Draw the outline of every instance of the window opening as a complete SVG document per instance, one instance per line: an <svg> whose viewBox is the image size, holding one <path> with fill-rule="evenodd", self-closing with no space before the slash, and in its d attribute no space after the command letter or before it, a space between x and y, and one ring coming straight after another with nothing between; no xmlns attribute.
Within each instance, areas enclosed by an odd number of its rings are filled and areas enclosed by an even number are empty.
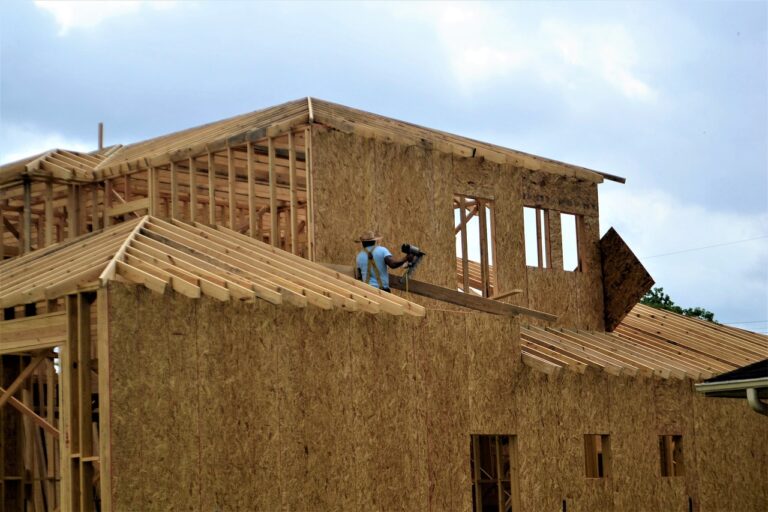
<svg viewBox="0 0 768 512"><path fill-rule="evenodd" d="M683 452L682 435L661 435L659 438L660 457L661 477L684 476Z"/></svg>
<svg viewBox="0 0 768 512"><path fill-rule="evenodd" d="M518 470L517 437L513 435L471 435L470 452L470 466L472 482L472 499L474 512L515 512L520 510Z"/></svg>
<svg viewBox="0 0 768 512"><path fill-rule="evenodd" d="M475 197L456 195L454 199L454 213L457 265L457 280L458 290L468 293L488 297L493 296L495 285L495 273L493 268L494 258L494 242L495 234L493 208L493 201Z"/></svg>
<svg viewBox="0 0 768 512"><path fill-rule="evenodd" d="M542 208L534 207L524 207L524 236L525 242L526 264L528 266L540 268L551 268L551 254L549 241L550 237L550 232L548 211Z"/></svg>
<svg viewBox="0 0 768 512"><path fill-rule="evenodd" d="M585 469L587 478L603 478L609 476L610 472L610 436L603 434L584 434L585 452Z"/></svg>
<svg viewBox="0 0 768 512"><path fill-rule="evenodd" d="M578 228L577 230L578 216L566 213L560 213L561 235L562 239L563 269L567 271L578 271L581 266L580 262Z"/></svg>

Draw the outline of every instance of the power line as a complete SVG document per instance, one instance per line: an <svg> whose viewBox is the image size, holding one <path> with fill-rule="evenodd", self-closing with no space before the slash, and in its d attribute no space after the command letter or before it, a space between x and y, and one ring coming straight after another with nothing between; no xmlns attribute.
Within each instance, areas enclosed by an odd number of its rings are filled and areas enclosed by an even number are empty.
<svg viewBox="0 0 768 512"><path fill-rule="evenodd" d="M641 259L648 259L677 254L701 250L725 246L743 243L760 239L768 238L768 235L763 235L757 237L734 241L693 248L685 249L671 252L648 256L641 257Z"/></svg>

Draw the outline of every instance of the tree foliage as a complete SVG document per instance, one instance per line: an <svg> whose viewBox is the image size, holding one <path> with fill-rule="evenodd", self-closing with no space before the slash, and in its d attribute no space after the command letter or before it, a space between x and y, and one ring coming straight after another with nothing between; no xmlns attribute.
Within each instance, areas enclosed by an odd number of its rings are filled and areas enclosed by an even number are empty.
<svg viewBox="0 0 768 512"><path fill-rule="evenodd" d="M675 304L668 294L665 294L662 287L654 287L651 291L647 292L640 300L642 304L659 309L671 311L689 317L697 318L715 323L719 323L714 318L714 313L702 307L683 308Z"/></svg>

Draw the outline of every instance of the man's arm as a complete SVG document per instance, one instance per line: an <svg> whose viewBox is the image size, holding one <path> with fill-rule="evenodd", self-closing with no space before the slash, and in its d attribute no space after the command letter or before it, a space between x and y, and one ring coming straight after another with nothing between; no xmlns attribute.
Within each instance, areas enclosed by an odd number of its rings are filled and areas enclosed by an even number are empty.
<svg viewBox="0 0 768 512"><path fill-rule="evenodd" d="M394 259L392 255L385 257L384 261L388 267L393 269L398 268L404 265L405 263L413 260L413 255L409 254L404 256L400 259Z"/></svg>

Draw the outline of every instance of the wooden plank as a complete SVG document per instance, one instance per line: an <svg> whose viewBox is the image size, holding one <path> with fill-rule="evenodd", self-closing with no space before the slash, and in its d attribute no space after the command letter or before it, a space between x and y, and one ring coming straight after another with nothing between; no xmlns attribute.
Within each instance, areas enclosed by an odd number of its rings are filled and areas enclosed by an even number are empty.
<svg viewBox="0 0 768 512"><path fill-rule="evenodd" d="M233 157L233 151L231 147L227 147L227 160L228 182L228 195L229 199L228 212L229 213L228 220L228 227L231 229L236 229L236 219L235 215L236 209L236 201L235 190L236 178Z"/></svg>
<svg viewBox="0 0 768 512"><path fill-rule="evenodd" d="M78 326L77 319L77 299L75 295L68 295L65 300L68 330L67 341L60 352L61 364L60 407L60 430L64 435L60 440L61 496L61 504L63 509L73 511L79 510L79 470L76 474L73 470L72 454L78 452L79 434L77 428L76 402L72 399L77 396L77 388L78 382L74 373L74 367L76 363L77 333Z"/></svg>
<svg viewBox="0 0 768 512"><path fill-rule="evenodd" d="M197 171L195 158L190 157L188 166L189 168L189 209L190 207L189 219L191 222L195 222L197 218L198 201L197 200L197 181L196 177Z"/></svg>
<svg viewBox="0 0 768 512"><path fill-rule="evenodd" d="M488 297L492 295L491 288L491 282L489 276L488 232L487 217L487 207L485 201L478 199L479 225L480 253L481 279L482 288L481 292L484 297Z"/></svg>
<svg viewBox="0 0 768 512"><path fill-rule="evenodd" d="M41 417L26 405L14 397L10 397L8 400L8 404L16 409L20 412L28 417L36 424L54 436L59 437L60 432L56 427L52 425L45 419ZM7 391L0 386L0 393L4 393Z"/></svg>
<svg viewBox="0 0 768 512"><path fill-rule="evenodd" d="M79 447L80 459L79 463L80 477L80 512L91 512L94 508L94 504L92 488L93 484L93 465L83 461L82 458L93 455L92 422L92 379L91 362L92 358L91 347L91 299L87 294L81 293L77 295L78 309L78 326L77 365L76 371L78 382L78 394L75 398L79 402L77 408L79 431Z"/></svg>
<svg viewBox="0 0 768 512"><path fill-rule="evenodd" d="M171 218L179 218L179 202L178 179L178 170L175 162L171 161L170 164L170 178L171 198L170 211L169 213Z"/></svg>
<svg viewBox="0 0 768 512"><path fill-rule="evenodd" d="M116 271L117 263L120 259L122 259L127 248L136 235L146 223L149 217L145 217L140 221L139 221L117 251L112 259L99 277L102 286L106 286L108 281L114 279Z"/></svg>
<svg viewBox="0 0 768 512"><path fill-rule="evenodd" d="M208 189L209 209L208 221L209 225L216 225L216 212L215 189L215 167L214 162L215 158L215 154L208 151L207 155L208 165Z"/></svg>
<svg viewBox="0 0 768 512"><path fill-rule="evenodd" d="M31 185L31 181L26 177L23 183L23 203L22 226L21 234L22 238L22 252L25 254L31 252Z"/></svg>
<svg viewBox="0 0 768 512"><path fill-rule="evenodd" d="M101 502L101 510L105 512L111 512L112 508L111 469L111 381L110 349L109 336L109 293L108 288L100 288L97 293L96 309L97 333L98 388L99 394L99 478Z"/></svg>
<svg viewBox="0 0 768 512"><path fill-rule="evenodd" d="M316 260L315 247L315 226L314 211L315 207L314 202L313 172L312 153L312 130L309 126L304 132L305 150L305 161L307 186L307 211L306 216L307 228L307 241L308 245L307 252L307 258L312 261Z"/></svg>
<svg viewBox="0 0 768 512"><path fill-rule="evenodd" d="M462 274L463 292L468 293L470 292L469 278L468 257L467 225L468 219L466 213L466 198L460 195L459 200L460 222L461 229L460 233L461 253Z"/></svg>
<svg viewBox="0 0 768 512"><path fill-rule="evenodd" d="M249 235L254 238L255 238L260 230L257 228L256 197L254 167L253 143L249 141L246 147L248 190L248 207Z"/></svg>
<svg viewBox="0 0 768 512"><path fill-rule="evenodd" d="M2 408L25 381L39 365L41 363L47 358L43 355L36 355L24 369L16 378L0 395L0 408Z"/></svg>
<svg viewBox="0 0 768 512"><path fill-rule="evenodd" d="M275 156L274 139L269 137L268 142L269 174L269 183L270 227L270 241L272 246L279 247L280 237L278 219L276 189L276 180L274 160Z"/></svg>
<svg viewBox="0 0 768 512"><path fill-rule="evenodd" d="M288 135L289 155L289 176L290 198L290 228L291 250L292 254L298 254L298 200L297 189L296 166L296 154L294 133L290 131Z"/></svg>
<svg viewBox="0 0 768 512"><path fill-rule="evenodd" d="M159 278L136 267L130 265L122 261L118 261L116 267L117 273L133 283L144 285L151 290L161 294L165 292L166 283L167 282Z"/></svg>
<svg viewBox="0 0 768 512"><path fill-rule="evenodd" d="M147 197L124 203L106 210L106 216L113 217L146 209L150 209L150 198Z"/></svg>
<svg viewBox="0 0 768 512"><path fill-rule="evenodd" d="M537 268L544 268L543 256L542 239L542 233L541 218L543 210L540 208L536 207L534 211L535 211L536 221L536 230L537 252Z"/></svg>
<svg viewBox="0 0 768 512"><path fill-rule="evenodd" d="M484 312L504 316L513 316L521 314L548 321L556 321L558 317L548 313L472 295L427 283L408 279L408 292ZM390 288L405 290L406 286L405 280L399 276L390 273Z"/></svg>
<svg viewBox="0 0 768 512"><path fill-rule="evenodd" d="M53 231L54 227L53 196L53 184L51 180L45 182L45 213L44 236L44 244L46 247L54 243ZM2 240L1 236L0 240Z"/></svg>

